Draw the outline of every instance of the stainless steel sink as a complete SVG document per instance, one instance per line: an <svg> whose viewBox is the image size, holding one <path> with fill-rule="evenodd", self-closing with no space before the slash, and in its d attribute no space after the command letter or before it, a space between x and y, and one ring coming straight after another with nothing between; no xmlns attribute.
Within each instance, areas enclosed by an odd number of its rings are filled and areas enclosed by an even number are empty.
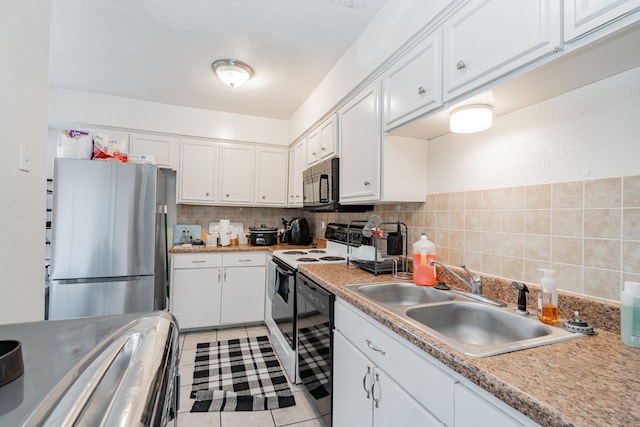
<svg viewBox="0 0 640 427"><path fill-rule="evenodd" d="M500 308L479 302L471 302L448 291L441 291L431 288L419 287L409 283L390 282L385 283L345 285L346 289L359 295L382 308L402 318L427 334L439 340L458 351L472 357L485 357L559 342L583 336L539 322L533 315L527 317L516 314L513 307Z"/></svg>
<svg viewBox="0 0 640 427"><path fill-rule="evenodd" d="M355 291L371 300L381 303L404 306L408 306L420 304L449 301L455 298L450 294L427 287L417 286L411 283L399 282L391 282L393 283L372 284L368 284L356 286Z"/></svg>

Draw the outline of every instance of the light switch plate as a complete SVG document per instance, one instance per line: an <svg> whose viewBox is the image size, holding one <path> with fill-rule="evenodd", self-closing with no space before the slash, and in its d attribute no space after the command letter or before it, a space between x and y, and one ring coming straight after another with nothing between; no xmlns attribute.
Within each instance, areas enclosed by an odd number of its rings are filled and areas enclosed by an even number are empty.
<svg viewBox="0 0 640 427"><path fill-rule="evenodd" d="M31 171L30 170L30 151L29 146L24 144L20 144L19 149L19 170L27 172Z"/></svg>
<svg viewBox="0 0 640 427"><path fill-rule="evenodd" d="M183 232L188 232L192 239L200 239L201 235L201 229L202 229L201 225L182 225L178 224L173 227L174 234L173 237L173 244L180 244L184 242L182 242Z"/></svg>

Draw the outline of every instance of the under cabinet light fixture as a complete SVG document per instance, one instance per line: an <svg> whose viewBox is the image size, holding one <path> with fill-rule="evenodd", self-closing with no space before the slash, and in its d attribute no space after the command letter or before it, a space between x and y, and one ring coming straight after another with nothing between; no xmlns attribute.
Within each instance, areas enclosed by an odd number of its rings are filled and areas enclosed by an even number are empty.
<svg viewBox="0 0 640 427"><path fill-rule="evenodd" d="M240 61L232 59L220 59L212 62L212 67L221 81L233 88L234 87L239 87L247 81L253 76L253 69L248 65Z"/></svg>
<svg viewBox="0 0 640 427"><path fill-rule="evenodd" d="M473 105L467 105L453 110L450 116L450 130L454 133L476 133L487 129L492 126L493 116L492 108L490 105L480 104L475 104Z"/></svg>

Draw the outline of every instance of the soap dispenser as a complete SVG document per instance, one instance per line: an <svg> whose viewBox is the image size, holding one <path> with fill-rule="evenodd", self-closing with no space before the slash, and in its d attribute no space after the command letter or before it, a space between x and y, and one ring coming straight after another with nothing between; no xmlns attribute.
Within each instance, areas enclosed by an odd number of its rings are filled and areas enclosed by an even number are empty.
<svg viewBox="0 0 640 427"><path fill-rule="evenodd" d="M542 289L538 292L537 311L537 317L541 322L552 325L556 325L558 321L558 299L556 287L556 282L554 276L556 270L550 269L539 269L543 274L541 281Z"/></svg>

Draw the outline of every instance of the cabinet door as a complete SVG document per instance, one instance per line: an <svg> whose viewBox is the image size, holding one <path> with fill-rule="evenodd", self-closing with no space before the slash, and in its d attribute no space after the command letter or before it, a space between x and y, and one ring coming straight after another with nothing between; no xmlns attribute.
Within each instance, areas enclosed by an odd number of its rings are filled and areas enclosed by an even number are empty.
<svg viewBox="0 0 640 427"><path fill-rule="evenodd" d="M489 402L486 401L459 383L455 385L455 401L454 405L455 411L455 427L479 427L506 426L523 426L518 422L500 410Z"/></svg>
<svg viewBox="0 0 640 427"><path fill-rule="evenodd" d="M564 0L564 40L567 42L572 41L617 19L640 10L640 0Z"/></svg>
<svg viewBox="0 0 640 427"><path fill-rule="evenodd" d="M257 164L255 186L256 189L254 198L257 205L274 206L286 206L287 200L288 153L288 150L277 148L256 148L256 155Z"/></svg>
<svg viewBox="0 0 640 427"><path fill-rule="evenodd" d="M335 114L320 125L318 131L320 135L319 158L323 160L334 157L337 151L337 125L336 127L337 120Z"/></svg>
<svg viewBox="0 0 640 427"><path fill-rule="evenodd" d="M131 153L140 154L149 154L154 156L154 160L158 167L177 170L178 144L175 138L170 136L132 133L131 138Z"/></svg>
<svg viewBox="0 0 640 427"><path fill-rule="evenodd" d="M236 144L221 144L220 151L220 186L219 199L220 203L251 205L253 201L254 163L255 147Z"/></svg>
<svg viewBox="0 0 640 427"><path fill-rule="evenodd" d="M472 0L444 24L444 78L445 102L481 86L554 51L555 47L560 45L560 2L553 0L530 0L524 1L502 0Z"/></svg>
<svg viewBox="0 0 640 427"><path fill-rule="evenodd" d="M379 83L376 82L363 90L343 106L339 111L339 121L340 169L340 202L347 204L372 202L380 199L380 161L381 139L381 125L379 91Z"/></svg>
<svg viewBox="0 0 640 427"><path fill-rule="evenodd" d="M442 105L442 67L441 30L437 30L400 58L389 70L383 78L383 85L384 121L386 130L399 126L418 116Z"/></svg>
<svg viewBox="0 0 640 427"><path fill-rule="evenodd" d="M192 269L174 269L173 274L173 279L170 291L170 305L171 311L178 321L180 329L211 327L220 325L221 268L196 268Z"/></svg>
<svg viewBox="0 0 640 427"><path fill-rule="evenodd" d="M412 427L431 427L442 426L442 424L435 418L397 384L383 372L375 368L373 376L373 389L372 396L374 400L374 413L373 418L375 427L395 426Z"/></svg>
<svg viewBox="0 0 640 427"><path fill-rule="evenodd" d="M265 290L266 284L266 268L263 266L259 267L225 267L223 271L222 297L221 312L221 325L231 324L250 323L264 321Z"/></svg>
<svg viewBox="0 0 640 427"><path fill-rule="evenodd" d="M321 133L320 135L319 129L314 129L308 136L306 142L306 167L310 166L318 162L320 157L319 154L320 139Z"/></svg>
<svg viewBox="0 0 640 427"><path fill-rule="evenodd" d="M370 390L374 365L360 352L338 331L334 329L333 354L333 407L332 417L333 427L371 427L373 422L372 401ZM399 425L394 422L387 425Z"/></svg>
<svg viewBox="0 0 640 427"><path fill-rule="evenodd" d="M212 203L217 201L217 182L216 178L218 154L218 144L209 141L189 140L181 140L181 152L180 167L178 171L178 201L182 203Z"/></svg>
<svg viewBox="0 0 640 427"><path fill-rule="evenodd" d="M290 151L289 162L289 190L288 207L298 207L303 206L303 196L302 192L303 178L302 171L305 164L305 144L303 140Z"/></svg>

